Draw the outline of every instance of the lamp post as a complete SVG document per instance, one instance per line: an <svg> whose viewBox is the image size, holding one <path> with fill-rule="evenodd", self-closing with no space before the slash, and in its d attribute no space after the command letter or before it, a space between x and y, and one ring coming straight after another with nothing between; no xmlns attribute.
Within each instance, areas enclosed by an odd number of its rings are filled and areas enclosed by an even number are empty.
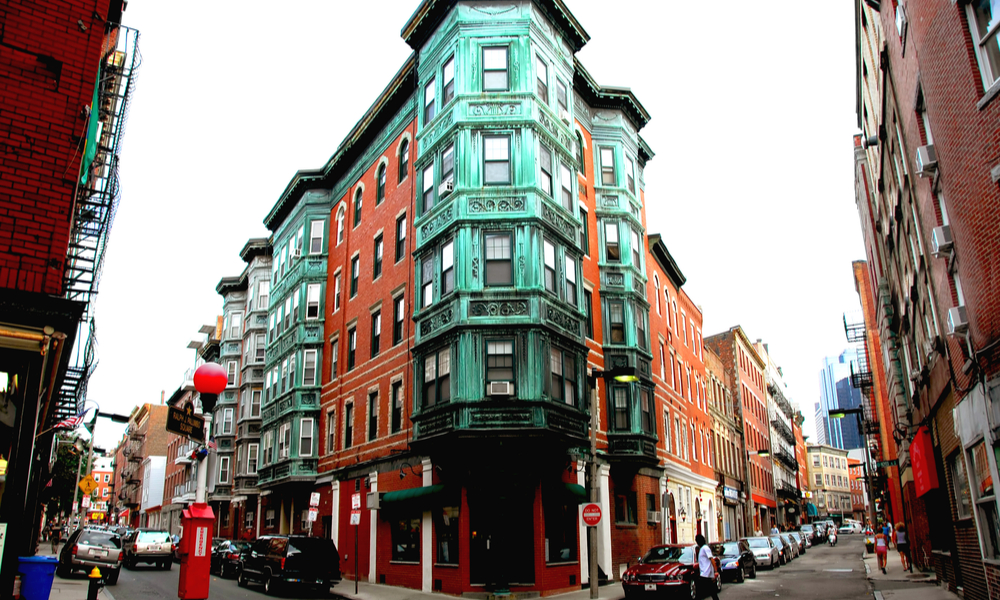
<svg viewBox="0 0 1000 600"><path fill-rule="evenodd" d="M590 399L590 449L589 478L589 502L598 503L597 434L599 426L598 409L598 389L597 380L610 378L620 383L630 383L639 381L635 367L618 367L607 371L593 369L587 379L591 390ZM599 591L598 579L597 542L597 533L595 527L588 525L588 550L590 599L598 599Z"/></svg>
<svg viewBox="0 0 1000 600"><path fill-rule="evenodd" d="M870 459L870 453L867 441L868 434L865 431L862 417L864 408L859 407L857 408L828 410L829 417L837 419L844 418L851 413L856 416L860 434L862 436L864 447L864 459L863 463L867 493L869 497L869 518L872 524L876 523L875 513L874 492L868 464Z"/></svg>
<svg viewBox="0 0 1000 600"><path fill-rule="evenodd" d="M85 473L90 476L93 464L94 445L94 441L96 433L96 421L97 417L107 418L115 422L122 423L128 423L129 417L110 413L102 413L99 405L96 401L87 399L84 403L90 403L94 405L95 415L93 428L88 428L90 435L90 439L88 445L88 454L87 465ZM83 497L81 496L76 515L81 525L83 521L82 512L83 514ZM78 468L77 487L79 486L80 477L80 473Z"/></svg>

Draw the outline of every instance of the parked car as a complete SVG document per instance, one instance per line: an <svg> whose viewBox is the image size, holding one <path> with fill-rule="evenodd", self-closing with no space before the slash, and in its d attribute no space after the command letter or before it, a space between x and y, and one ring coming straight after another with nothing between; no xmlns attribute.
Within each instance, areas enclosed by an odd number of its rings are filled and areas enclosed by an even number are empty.
<svg viewBox="0 0 1000 600"><path fill-rule="evenodd" d="M838 531L839 534L845 533L850 534L857 533L861 533L863 529L862 524L858 521L850 519L845 519L842 524Z"/></svg>
<svg viewBox="0 0 1000 600"><path fill-rule="evenodd" d="M116 534L109 531L100 531L85 528L76 530L71 534L60 552L57 568L57 574L64 579L76 571L82 571L88 574L95 566L99 569L107 585L116 585L119 577L122 563L122 539Z"/></svg>
<svg viewBox="0 0 1000 600"><path fill-rule="evenodd" d="M814 540L815 534L815 529L813 525L809 524L804 524L800 526L800 533L806 538L808 547L812 547L811 546Z"/></svg>
<svg viewBox="0 0 1000 600"><path fill-rule="evenodd" d="M243 551L237 578L238 585L245 587L252 581L262 583L267 594L275 594L282 588L293 585L313 588L325 595L329 594L330 586L341 579L338 551L332 540L305 536L267 535L253 542L248 551Z"/></svg>
<svg viewBox="0 0 1000 600"><path fill-rule="evenodd" d="M235 577L238 574L240 566L240 556L243 550L251 545L248 541L231 541L225 540L212 549L210 569L212 573L218 573L220 577L225 578L228 574Z"/></svg>
<svg viewBox="0 0 1000 600"><path fill-rule="evenodd" d="M791 547L783 541L780 535L771 535L769 538L779 550L780 556L780 564L783 565L788 563L793 559Z"/></svg>
<svg viewBox="0 0 1000 600"><path fill-rule="evenodd" d="M714 556L718 558L720 567L719 572L723 581L730 580L741 583L748 577L752 579L756 577L757 561L746 540L709 544Z"/></svg>
<svg viewBox="0 0 1000 600"><path fill-rule="evenodd" d="M796 543L800 554L801 555L806 553L807 546L806 539L801 533L797 532L789 532L787 535Z"/></svg>
<svg viewBox="0 0 1000 600"><path fill-rule="evenodd" d="M781 564L781 551L769 537L750 537L740 539L746 542L754 556L758 566L766 566L771 569L773 569Z"/></svg>
<svg viewBox="0 0 1000 600"><path fill-rule="evenodd" d="M825 541L827 536L825 523L817 522L812 525L815 529L814 538L814 543L821 543Z"/></svg>
<svg viewBox="0 0 1000 600"><path fill-rule="evenodd" d="M697 587L696 578L698 569L695 545L672 545L656 545L643 555L638 564L629 567L622 577L622 584L626 598L633 598L651 593L656 594L676 595L692 599L697 597ZM721 591L722 585L719 564L716 563L716 589Z"/></svg>
<svg viewBox="0 0 1000 600"><path fill-rule="evenodd" d="M800 554L798 544L791 538L790 534L786 533L782 533L778 535L786 545L791 549L792 559L798 558Z"/></svg>
<svg viewBox="0 0 1000 600"><path fill-rule="evenodd" d="M139 528L130 533L124 540L124 567L131 569L135 568L138 563L152 564L164 570L171 570L173 558L173 545L169 532L148 528Z"/></svg>

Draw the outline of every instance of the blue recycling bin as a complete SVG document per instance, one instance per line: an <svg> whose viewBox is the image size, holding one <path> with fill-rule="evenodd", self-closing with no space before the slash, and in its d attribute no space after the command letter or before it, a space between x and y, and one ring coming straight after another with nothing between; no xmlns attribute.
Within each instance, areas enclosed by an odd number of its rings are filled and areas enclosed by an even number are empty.
<svg viewBox="0 0 1000 600"><path fill-rule="evenodd" d="M55 572L58 562L58 558L54 556L32 556L30 557L19 557L19 571L22 575L21 590L21 599L26 600L49 600Z"/></svg>

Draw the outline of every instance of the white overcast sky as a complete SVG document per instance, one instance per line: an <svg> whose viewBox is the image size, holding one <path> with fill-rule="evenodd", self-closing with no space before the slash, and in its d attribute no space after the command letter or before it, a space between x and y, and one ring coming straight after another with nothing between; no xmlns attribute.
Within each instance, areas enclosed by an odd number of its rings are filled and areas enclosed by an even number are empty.
<svg viewBox="0 0 1000 600"><path fill-rule="evenodd" d="M854 202L852 135L856 132L852 3L725 0L713 3L672 0L564 0L592 38L578 56L599 84L630 87L653 117L641 133L656 154L645 170L648 233L660 233L688 280L685 290L703 308L705 336L741 323L752 341L762 337L783 369L790 394L806 416L806 433L811 435L821 361L847 347L842 316L859 310L850 263L865 256ZM244 266L238 254L247 239L269 235L261 222L296 171L321 167L411 53L398 34L420 0L248 2L131 0L122 23L139 30L141 59L121 156L122 199L111 235L96 313L100 360L87 394L105 410L126 413L137 403L154 402L177 389L196 356L186 345L222 311L215 287L222 276L239 276ZM97 441L111 446L122 429L102 419Z"/></svg>

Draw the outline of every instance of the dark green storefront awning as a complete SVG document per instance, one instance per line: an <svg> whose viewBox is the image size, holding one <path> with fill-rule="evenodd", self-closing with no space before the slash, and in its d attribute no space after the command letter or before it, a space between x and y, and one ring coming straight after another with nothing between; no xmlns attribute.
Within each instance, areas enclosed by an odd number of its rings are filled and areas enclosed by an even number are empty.
<svg viewBox="0 0 1000 600"><path fill-rule="evenodd" d="M588 501L586 489L582 486L578 484L568 483L564 484L567 494L575 498L579 504Z"/></svg>
<svg viewBox="0 0 1000 600"><path fill-rule="evenodd" d="M428 508L432 506L444 506L458 503L459 495L454 488L441 484L426 486L388 492L384 493L381 498L381 505L386 509L409 508Z"/></svg>
<svg viewBox="0 0 1000 600"><path fill-rule="evenodd" d="M806 505L807 515L810 516L817 516L818 513L815 505L811 503L807 503Z"/></svg>

